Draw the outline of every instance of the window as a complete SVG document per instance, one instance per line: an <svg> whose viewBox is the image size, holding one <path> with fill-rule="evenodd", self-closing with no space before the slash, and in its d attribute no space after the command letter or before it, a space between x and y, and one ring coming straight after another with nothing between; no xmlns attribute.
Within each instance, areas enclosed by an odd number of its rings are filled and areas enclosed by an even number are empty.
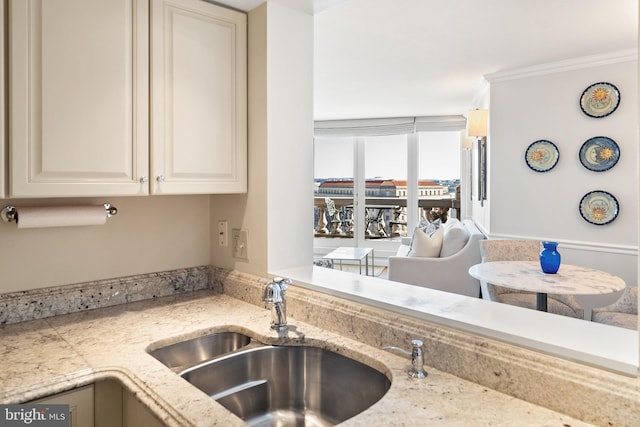
<svg viewBox="0 0 640 427"><path fill-rule="evenodd" d="M353 234L351 227L353 213L354 153L354 138L315 138L314 145L314 223L316 237L348 237Z"/></svg>
<svg viewBox="0 0 640 427"><path fill-rule="evenodd" d="M363 145L365 186L367 190L364 217L365 239L391 239L406 236L406 193L407 171L407 135L390 135L366 137Z"/></svg>
<svg viewBox="0 0 640 427"><path fill-rule="evenodd" d="M419 216L425 216L435 207L441 206L444 212L449 209L460 181L460 133L466 124L463 116L448 116L436 118L427 117L316 122L316 134L314 142L314 167L315 187L314 204L315 250L319 254L338 246L367 246L394 252L400 238L412 234L412 225L417 223Z"/></svg>

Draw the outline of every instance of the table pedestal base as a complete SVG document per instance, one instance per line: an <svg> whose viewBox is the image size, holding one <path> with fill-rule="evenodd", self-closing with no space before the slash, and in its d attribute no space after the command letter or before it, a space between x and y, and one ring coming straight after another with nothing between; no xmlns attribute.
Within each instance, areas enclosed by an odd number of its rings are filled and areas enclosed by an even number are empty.
<svg viewBox="0 0 640 427"><path fill-rule="evenodd" d="M547 311L547 294L545 293L536 293L536 309L539 311Z"/></svg>

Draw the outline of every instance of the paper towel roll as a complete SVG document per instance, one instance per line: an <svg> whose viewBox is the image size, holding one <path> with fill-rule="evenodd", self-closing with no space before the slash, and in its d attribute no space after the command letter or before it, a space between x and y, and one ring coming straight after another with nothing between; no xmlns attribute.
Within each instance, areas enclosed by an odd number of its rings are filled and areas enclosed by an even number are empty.
<svg viewBox="0 0 640 427"><path fill-rule="evenodd" d="M107 213L104 206L100 205L98 206L70 206L48 207L31 207L17 208L18 217L17 224L17 228L33 228L56 227L99 225L105 224L107 217Z"/></svg>

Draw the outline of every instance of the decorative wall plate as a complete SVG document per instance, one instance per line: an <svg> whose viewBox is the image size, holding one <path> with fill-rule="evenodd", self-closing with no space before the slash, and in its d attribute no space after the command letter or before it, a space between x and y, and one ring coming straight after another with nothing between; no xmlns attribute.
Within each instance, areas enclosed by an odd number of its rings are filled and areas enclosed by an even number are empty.
<svg viewBox="0 0 640 427"><path fill-rule="evenodd" d="M617 199L611 194L605 191L591 191L583 196L580 202L579 209L581 215L585 221L597 225L603 225L612 222L618 216L619 206Z"/></svg>
<svg viewBox="0 0 640 427"><path fill-rule="evenodd" d="M583 144L579 152L579 157L580 161L585 168L593 171L600 172L608 170L615 166L619 159L620 154L620 150L616 142L610 138L602 136L598 136L589 139Z"/></svg>
<svg viewBox="0 0 640 427"><path fill-rule="evenodd" d="M620 102L620 94L616 86L610 83L604 82L599 82L591 85L584 90L580 99L580 105L583 112L590 117L599 118L605 117L613 113L617 108Z"/></svg>
<svg viewBox="0 0 640 427"><path fill-rule="evenodd" d="M550 141L546 140L538 140L529 145L525 153L525 160L529 168L537 172L546 172L554 168L559 159L559 152L556 145Z"/></svg>

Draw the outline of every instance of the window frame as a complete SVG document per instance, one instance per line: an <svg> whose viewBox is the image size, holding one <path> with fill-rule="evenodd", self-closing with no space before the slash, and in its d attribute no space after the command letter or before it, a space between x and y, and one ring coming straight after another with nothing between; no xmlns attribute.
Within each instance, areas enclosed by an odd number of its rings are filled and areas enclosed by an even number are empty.
<svg viewBox="0 0 640 427"><path fill-rule="evenodd" d="M379 260L395 254L401 242L400 238L393 239L367 240L365 236L365 229L361 225L365 220L366 192L365 160L366 142L367 136L352 136L347 139L353 142L353 171L354 187L353 191L354 201L353 217L356 224L353 237L330 238L324 237L314 237L314 257L320 257L341 246L365 247L372 247ZM417 224L419 220L419 133L427 132L431 130L416 131L415 126L411 132L398 133L398 135L405 135L407 144L407 188L405 196L407 200L407 224ZM469 176L465 172L466 157L461 143L459 158L461 163L460 174L460 185L464 187L468 185ZM430 131L446 131L459 132L462 140L463 136L463 129L443 129L437 128ZM411 234L411 227L408 227L407 234ZM329 138L331 135L322 135Z"/></svg>

